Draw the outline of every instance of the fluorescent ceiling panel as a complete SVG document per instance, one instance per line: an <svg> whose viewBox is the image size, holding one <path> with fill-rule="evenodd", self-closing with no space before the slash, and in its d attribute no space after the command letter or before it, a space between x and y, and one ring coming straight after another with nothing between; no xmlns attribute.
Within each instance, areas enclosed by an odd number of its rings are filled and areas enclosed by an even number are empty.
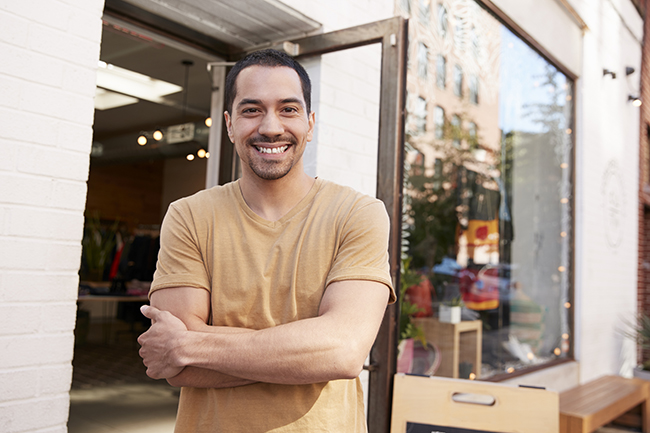
<svg viewBox="0 0 650 433"><path fill-rule="evenodd" d="M97 110L106 110L119 107L133 104L138 102L139 99L110 91L104 89L96 86L96 91L94 103Z"/></svg>
<svg viewBox="0 0 650 433"><path fill-rule="evenodd" d="M132 71L110 64L100 61L97 73L97 87L113 91L118 93L153 102L161 102L164 96L182 91L182 87L171 83L160 80Z"/></svg>

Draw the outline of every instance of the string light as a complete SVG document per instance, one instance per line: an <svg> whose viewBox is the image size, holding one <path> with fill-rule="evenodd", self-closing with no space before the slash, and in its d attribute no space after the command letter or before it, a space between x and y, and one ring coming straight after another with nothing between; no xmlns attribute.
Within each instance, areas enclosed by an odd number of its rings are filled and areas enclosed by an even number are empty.
<svg viewBox="0 0 650 433"><path fill-rule="evenodd" d="M158 141L162 140L163 136L163 134L161 130L159 129L157 129L153 132L153 136L154 140Z"/></svg>
<svg viewBox="0 0 650 433"><path fill-rule="evenodd" d="M205 158L207 153L204 149L199 149L197 153L197 156L200 158Z"/></svg>
<svg viewBox="0 0 650 433"><path fill-rule="evenodd" d="M211 117L209 117L205 119L205 124L207 127L211 127L212 125L212 121Z"/></svg>
<svg viewBox="0 0 650 433"><path fill-rule="evenodd" d="M147 140L146 136L142 135L140 135L137 140L137 143L141 146L143 146L147 144Z"/></svg>
<svg viewBox="0 0 650 433"><path fill-rule="evenodd" d="M194 160L195 158L196 157L192 154L188 154L186 157L187 160L190 161Z"/></svg>

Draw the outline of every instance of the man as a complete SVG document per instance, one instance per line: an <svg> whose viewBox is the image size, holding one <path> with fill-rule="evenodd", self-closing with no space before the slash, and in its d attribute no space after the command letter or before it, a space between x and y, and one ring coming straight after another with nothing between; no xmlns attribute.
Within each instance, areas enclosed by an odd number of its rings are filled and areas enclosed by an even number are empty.
<svg viewBox="0 0 650 433"><path fill-rule="evenodd" d="M201 192L171 204L161 230L161 249L150 295L151 307L143 307L143 313L152 320L152 327L138 339L148 376L167 379L170 384L182 387L175 432L366 432L362 395L358 376L379 328L387 303L395 300L387 262L388 220L383 203L344 187L305 174L302 155L312 137L315 119L310 107L311 84L305 70L289 56L271 49L251 54L237 64L227 76L225 123L242 163L242 176L238 181Z"/></svg>

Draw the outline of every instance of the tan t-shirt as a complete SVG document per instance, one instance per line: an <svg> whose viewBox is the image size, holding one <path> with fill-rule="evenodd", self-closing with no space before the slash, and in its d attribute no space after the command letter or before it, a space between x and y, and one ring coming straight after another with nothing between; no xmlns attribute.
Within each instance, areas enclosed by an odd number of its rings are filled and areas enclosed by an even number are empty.
<svg viewBox="0 0 650 433"><path fill-rule="evenodd" d="M280 220L271 222L259 217L246 205L237 182L209 189L172 203L163 223L161 235L161 248L151 290L183 286L203 288L211 292L213 325L262 329L316 316L324 290L330 282L355 279L376 281L387 285L391 293L390 303L395 301L389 270L388 253L389 222L383 203L353 190L317 178L315 184L305 198ZM251 432L366 432L362 392L359 379L304 385L283 385L263 383L224 389L183 388L175 432Z"/></svg>

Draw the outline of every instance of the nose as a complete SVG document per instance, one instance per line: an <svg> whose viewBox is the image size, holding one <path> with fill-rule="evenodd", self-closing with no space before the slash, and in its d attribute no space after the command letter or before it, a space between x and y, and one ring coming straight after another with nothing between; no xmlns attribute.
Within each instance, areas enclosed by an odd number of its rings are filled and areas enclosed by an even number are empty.
<svg viewBox="0 0 650 433"><path fill-rule="evenodd" d="M282 121L279 117L276 112L268 112L263 118L258 128L259 134L270 137L280 135L284 133L284 127Z"/></svg>

